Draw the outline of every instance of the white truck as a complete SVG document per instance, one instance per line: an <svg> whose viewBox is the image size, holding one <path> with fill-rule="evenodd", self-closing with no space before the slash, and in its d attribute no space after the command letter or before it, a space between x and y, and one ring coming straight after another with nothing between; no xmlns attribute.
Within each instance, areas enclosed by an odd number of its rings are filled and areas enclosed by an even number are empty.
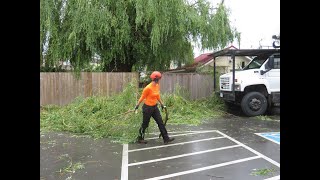
<svg viewBox="0 0 320 180"><path fill-rule="evenodd" d="M267 112L268 108L272 108L274 106L280 106L280 50L278 45L276 48L274 44L275 49L240 49L236 50L232 49L224 50L213 53L214 57L230 55L233 60L233 71L229 73L221 75L219 79L220 97L228 104L240 105L243 112L248 116L254 116L263 115ZM249 63L239 71L235 71L235 56L249 56L254 57Z"/></svg>

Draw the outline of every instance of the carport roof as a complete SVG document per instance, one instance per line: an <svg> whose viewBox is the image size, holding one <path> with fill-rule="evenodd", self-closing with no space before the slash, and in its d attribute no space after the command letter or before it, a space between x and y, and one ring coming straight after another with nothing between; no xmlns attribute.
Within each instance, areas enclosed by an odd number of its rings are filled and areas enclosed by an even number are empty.
<svg viewBox="0 0 320 180"><path fill-rule="evenodd" d="M215 58L219 56L231 56L233 53L236 56L257 56L265 54L270 54L270 55L274 53L280 53L280 49L224 49L210 54L209 56L213 56Z"/></svg>

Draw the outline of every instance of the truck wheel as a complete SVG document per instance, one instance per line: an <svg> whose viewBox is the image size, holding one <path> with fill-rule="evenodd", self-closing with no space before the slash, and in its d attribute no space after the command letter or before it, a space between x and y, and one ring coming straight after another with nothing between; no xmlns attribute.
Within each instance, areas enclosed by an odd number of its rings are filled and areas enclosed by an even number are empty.
<svg viewBox="0 0 320 180"><path fill-rule="evenodd" d="M241 107L243 112L248 116L254 116L263 115L266 111L268 106L266 97L262 94L258 92L250 92L244 96L241 102Z"/></svg>

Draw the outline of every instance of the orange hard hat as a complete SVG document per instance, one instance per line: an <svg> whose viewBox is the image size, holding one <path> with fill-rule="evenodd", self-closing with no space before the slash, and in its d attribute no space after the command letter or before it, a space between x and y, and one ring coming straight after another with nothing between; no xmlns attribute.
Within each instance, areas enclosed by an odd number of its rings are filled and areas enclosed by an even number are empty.
<svg viewBox="0 0 320 180"><path fill-rule="evenodd" d="M157 71L156 71L152 72L152 74L150 76L150 77L153 81L155 78L160 79L161 77L161 73Z"/></svg>

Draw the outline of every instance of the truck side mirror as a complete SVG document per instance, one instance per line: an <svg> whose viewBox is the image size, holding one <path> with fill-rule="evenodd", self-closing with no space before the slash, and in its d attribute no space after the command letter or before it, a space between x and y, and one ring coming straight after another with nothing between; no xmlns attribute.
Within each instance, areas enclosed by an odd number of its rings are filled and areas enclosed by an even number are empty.
<svg viewBox="0 0 320 180"><path fill-rule="evenodd" d="M245 66L245 62L241 62L241 68L243 69Z"/></svg>
<svg viewBox="0 0 320 180"><path fill-rule="evenodd" d="M271 70L272 68L273 70L274 64L274 56L273 55L269 57L268 61L265 65L266 70L264 71L265 70L260 70L260 74L262 75Z"/></svg>

